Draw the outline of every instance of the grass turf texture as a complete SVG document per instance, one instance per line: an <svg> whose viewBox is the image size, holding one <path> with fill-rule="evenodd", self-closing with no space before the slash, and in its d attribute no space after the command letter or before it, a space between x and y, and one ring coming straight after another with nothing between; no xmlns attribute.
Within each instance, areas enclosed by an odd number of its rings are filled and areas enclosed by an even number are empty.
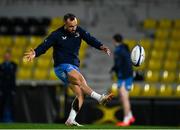
<svg viewBox="0 0 180 130"><path fill-rule="evenodd" d="M180 129L180 127L162 126L137 126L133 125L135 126L123 127L118 127L113 124L104 124L100 125L92 124L86 124L82 127L72 126L66 126L63 124L45 124L29 123L10 123L4 124L6 123L0 123L0 129Z"/></svg>

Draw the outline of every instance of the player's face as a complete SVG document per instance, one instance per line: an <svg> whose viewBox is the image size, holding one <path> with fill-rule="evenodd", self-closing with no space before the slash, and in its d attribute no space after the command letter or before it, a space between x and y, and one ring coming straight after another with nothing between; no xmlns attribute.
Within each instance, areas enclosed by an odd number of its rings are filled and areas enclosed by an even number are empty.
<svg viewBox="0 0 180 130"><path fill-rule="evenodd" d="M72 21L69 19L67 19L66 23L65 21L66 30L71 33L75 33L77 26L77 19L76 18Z"/></svg>

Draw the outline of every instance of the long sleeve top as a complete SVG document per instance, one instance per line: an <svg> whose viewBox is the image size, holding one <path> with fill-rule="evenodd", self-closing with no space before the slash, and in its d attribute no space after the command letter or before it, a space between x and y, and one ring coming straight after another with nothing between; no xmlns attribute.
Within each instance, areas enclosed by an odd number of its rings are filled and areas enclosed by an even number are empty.
<svg viewBox="0 0 180 130"><path fill-rule="evenodd" d="M81 41L82 39L88 43L86 44L88 44L95 48L100 50L100 46L104 45L94 37L89 34L91 33L89 33L80 27L78 26L75 33L70 33L64 29L64 26L63 26L58 29L50 34L35 50L36 57L37 57L43 54L51 47L53 47L53 51L54 67L58 66L58 65L63 63L67 63L75 65L79 67L80 63L79 56L78 58Z"/></svg>

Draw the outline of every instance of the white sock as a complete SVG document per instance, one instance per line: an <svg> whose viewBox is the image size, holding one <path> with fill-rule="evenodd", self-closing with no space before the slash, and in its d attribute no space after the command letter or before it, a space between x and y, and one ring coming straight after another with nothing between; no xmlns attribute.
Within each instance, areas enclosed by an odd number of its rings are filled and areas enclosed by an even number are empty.
<svg viewBox="0 0 180 130"><path fill-rule="evenodd" d="M77 114L75 110L72 108L69 115L68 119L71 119L69 120L74 121Z"/></svg>
<svg viewBox="0 0 180 130"><path fill-rule="evenodd" d="M98 101L100 101L101 97L101 95L97 93L94 91L93 91L90 96Z"/></svg>

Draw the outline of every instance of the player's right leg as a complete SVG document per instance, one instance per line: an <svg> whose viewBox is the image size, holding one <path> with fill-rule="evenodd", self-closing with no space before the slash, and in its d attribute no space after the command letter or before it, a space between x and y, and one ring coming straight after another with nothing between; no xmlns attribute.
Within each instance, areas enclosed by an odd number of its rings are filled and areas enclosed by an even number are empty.
<svg viewBox="0 0 180 130"><path fill-rule="evenodd" d="M68 79L71 84L74 84L80 86L80 87L84 93L90 96L95 99L101 104L105 104L112 99L113 95L112 94L106 95L102 94L104 95L99 94L94 91L88 86L86 81L82 74L78 71L77 70L73 70L69 72L68 75Z"/></svg>

